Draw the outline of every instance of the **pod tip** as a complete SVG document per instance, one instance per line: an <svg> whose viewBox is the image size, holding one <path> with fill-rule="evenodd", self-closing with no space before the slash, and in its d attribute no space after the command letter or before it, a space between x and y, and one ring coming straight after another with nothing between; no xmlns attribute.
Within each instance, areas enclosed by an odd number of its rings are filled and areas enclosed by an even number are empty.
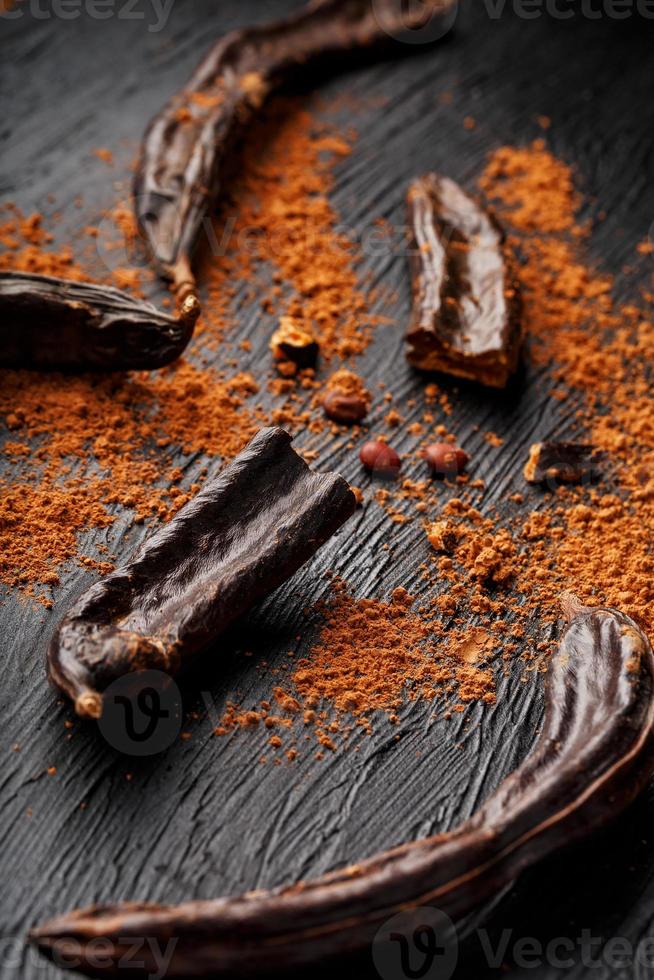
<svg viewBox="0 0 654 980"><path fill-rule="evenodd" d="M576 616L587 608L572 591L564 591L560 597L560 604L564 615L568 623L572 621Z"/></svg>
<svg viewBox="0 0 654 980"><path fill-rule="evenodd" d="M180 292L179 297L181 305L179 315L181 320L194 324L197 320L201 311L200 303L198 298L194 291L190 291L194 288L191 284L185 284L189 291L184 296Z"/></svg>
<svg viewBox="0 0 654 980"><path fill-rule="evenodd" d="M102 697L99 693L86 690L75 698L75 712L82 718L98 719L102 716L103 704Z"/></svg>

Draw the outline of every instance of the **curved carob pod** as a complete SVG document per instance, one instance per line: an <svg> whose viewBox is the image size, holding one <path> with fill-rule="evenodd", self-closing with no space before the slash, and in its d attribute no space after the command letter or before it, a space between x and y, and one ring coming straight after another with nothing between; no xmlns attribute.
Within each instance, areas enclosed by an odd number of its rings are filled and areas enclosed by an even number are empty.
<svg viewBox="0 0 654 980"><path fill-rule="evenodd" d="M207 54L184 89L178 92L151 122L145 134L134 186L136 216L160 272L173 280L179 298L196 291L190 259L205 217L219 196L222 169L238 135L275 86L293 72L320 59L389 42L435 21L439 37L451 26L451 15L456 12L456 0L425 0L420 4L406 4L401 0L315 0L295 15L275 22L234 31L221 38Z"/></svg>
<svg viewBox="0 0 654 980"><path fill-rule="evenodd" d="M439 371L494 387L503 388L517 368L522 340L520 288L514 272L515 262L506 243L504 233L494 217L482 208L451 179L435 174L428 174L413 181L407 195L410 236L410 260L413 294L413 310L407 333L407 360L421 370Z"/></svg>
<svg viewBox="0 0 654 980"><path fill-rule="evenodd" d="M166 525L145 542L128 564L105 577L86 592L66 615L52 639L48 654L49 674L57 686L73 700L79 716L100 718L103 708L103 692L116 679L137 670L154 669L173 675L192 661L243 612L294 574L356 510L354 493L339 475L314 473L292 448L290 435L281 428L261 429L246 448Z"/></svg>
<svg viewBox="0 0 654 980"><path fill-rule="evenodd" d="M434 905L456 921L494 895L529 866L562 847L584 837L619 814L651 778L654 768L654 656L647 638L633 621L616 610L580 607L567 601L570 622L548 672L544 723L527 758L474 815L454 831L398 847L363 862L307 882L269 892L256 891L239 897L169 906L145 904L117 904L75 911L32 931L31 940L64 967L69 953L76 968L93 976L120 976L120 954L137 939L144 967L134 975L144 976L155 967L145 939L173 951L166 977L263 976L369 947L378 928L396 912ZM91 952L98 940L103 939L103 966L93 965Z"/></svg>
<svg viewBox="0 0 654 980"><path fill-rule="evenodd" d="M141 301L115 288L26 273L2 272L0 276L0 367L63 370L147 370L163 367L179 357L190 342L199 313L199 304L192 295L186 298L177 317L166 315L150 304Z"/></svg>

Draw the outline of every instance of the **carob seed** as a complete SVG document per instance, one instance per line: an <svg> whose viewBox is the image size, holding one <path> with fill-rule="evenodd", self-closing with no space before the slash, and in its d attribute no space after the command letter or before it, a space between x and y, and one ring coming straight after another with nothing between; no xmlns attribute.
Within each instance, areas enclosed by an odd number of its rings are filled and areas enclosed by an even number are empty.
<svg viewBox="0 0 654 980"><path fill-rule="evenodd" d="M380 440L371 440L362 446L359 453L360 460L365 467L376 474L386 476L396 476L401 468L401 459L395 450L386 443Z"/></svg>
<svg viewBox="0 0 654 980"><path fill-rule="evenodd" d="M323 398L322 403L324 411L327 417L336 422L343 424L353 424L361 421L367 416L368 406L366 400L359 395L332 390L327 392Z"/></svg>
<svg viewBox="0 0 654 980"><path fill-rule="evenodd" d="M444 476L456 476L464 471L470 459L469 455L462 449L447 443L435 443L426 447L422 454L432 472L437 475Z"/></svg>

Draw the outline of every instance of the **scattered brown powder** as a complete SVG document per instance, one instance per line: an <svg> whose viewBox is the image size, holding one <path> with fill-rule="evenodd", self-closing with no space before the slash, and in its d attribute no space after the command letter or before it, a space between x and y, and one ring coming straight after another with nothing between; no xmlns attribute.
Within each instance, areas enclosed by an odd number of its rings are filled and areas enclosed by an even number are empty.
<svg viewBox="0 0 654 980"><path fill-rule="evenodd" d="M232 202L227 212L236 221L229 237L230 248L227 257L233 273L255 283L262 307L277 317L288 314L310 324L319 342L322 357L347 359L362 352L368 345L374 321L369 312L367 297L358 282L356 269L357 251L347 235L338 230L341 220L327 197L334 185L334 165L351 152L352 132L345 138L330 125L292 99L276 99L249 135L241 158L248 162L231 189ZM272 286L257 270L257 263L266 263L273 276ZM225 237L224 223L215 229L218 242Z"/></svg>
<svg viewBox="0 0 654 980"><path fill-rule="evenodd" d="M649 371L654 358L654 327L651 314L651 297L645 297L646 307L629 302L617 306L612 299L612 276L595 269L585 256L584 242L589 230L575 218L581 200L575 190L572 169L549 152L541 140L526 148L503 148L493 154L482 180L483 188L513 228L513 243L524 259L520 269L525 305L525 329L531 339L530 355L537 363L549 365L555 380L557 400L567 391L577 407L577 417L596 449L604 452L604 479L601 488L562 489L544 501L548 519L527 518L520 535L531 543L523 556L525 576L548 581L535 589L539 604L551 606L551 596L568 588L595 602L617 606L640 621L650 633L654 628L654 392Z"/></svg>
<svg viewBox="0 0 654 980"><path fill-rule="evenodd" d="M255 711L243 711L230 703L216 731L219 735L265 722L267 728L281 723L287 730L301 713L304 728L310 727L319 745L334 751L350 733L353 719L357 731L371 732L375 713L383 712L392 723L398 723L397 710L408 700L458 699L459 704L472 701L495 702L495 683L492 671L479 664L487 661L498 645L497 639L481 628L471 634L445 633L441 623L424 609L415 609L415 600L403 588L397 588L389 601L353 597L345 584L338 579L332 582L330 599L317 605L323 621L318 640L307 657L300 659L293 670L288 690L278 686L273 693L282 715L278 718L271 717L267 704Z"/></svg>
<svg viewBox="0 0 654 980"><path fill-rule="evenodd" d="M534 489L509 495L517 513L482 513L474 499L484 492L484 482L463 475L448 483L447 495L430 480L405 477L393 487L378 489L374 495L393 525L421 520L432 550L421 568L430 596L420 608L401 590L390 603L354 598L337 582L332 601L323 607L324 623L319 643L293 671L293 684L306 708L304 720L322 734L331 721L345 735L348 715L365 728L377 710L393 717L405 699L455 696L458 711L466 701L494 701L495 689L492 664L521 657L529 670L544 668L551 647L546 628L560 618L558 595L571 588L588 602L615 605L636 618L651 632L654 627L654 394L648 372L654 360L654 331L649 310L633 304L614 305L611 276L594 268L584 254L588 229L575 218L581 201L570 166L555 158L542 140L521 148L504 147L493 154L480 183L510 229L512 246L520 253L529 359L549 370L549 396L573 412L572 421L605 455L602 485L559 488L555 493ZM414 433L453 438L426 413ZM424 395L449 415L452 406L435 385L428 385ZM495 452L507 451L501 439L489 431L483 437ZM535 622L540 640L527 639ZM537 509L524 513L525 498Z"/></svg>
<svg viewBox="0 0 654 980"><path fill-rule="evenodd" d="M253 299L262 293L258 266L263 260L275 276L267 301L292 314L298 308L319 330L324 358L351 356L366 347L371 325L364 294L358 287L353 249L337 228L340 219L328 201L335 163L350 151L348 142L294 100L283 100L272 107L243 156L243 170L233 188L233 207L238 219L224 254L211 255L201 275L209 296L189 357L156 374L136 373L94 377L2 371L0 414L12 436L0 449L14 470L3 485L3 507L0 517L0 582L32 594L37 586L57 584L59 565L74 557L88 565L96 559L76 555L78 532L109 525L119 507L132 511L134 521L171 516L198 487L182 488L183 473L172 462L176 450L229 460L263 424L283 424L292 429L325 427L323 414L297 395L270 413L247 408L259 385L251 375L239 371L225 340L232 326L230 304L240 280L251 283ZM87 225L83 233L91 251L77 259L69 245L56 247L39 214L26 216L10 203L0 213L0 267L77 279L102 279L138 294L151 271L130 263L142 261L138 231L130 205L120 203L106 213L101 228ZM309 399L315 386L311 372L303 372L291 384ZM98 236L108 257L119 256L116 266L97 271ZM203 350L208 347L223 369L200 366ZM47 535L32 533L45 522L52 531ZM109 149L95 154L109 163ZM284 399L292 389L280 389ZM49 604L49 592L39 597Z"/></svg>
<svg viewBox="0 0 654 980"><path fill-rule="evenodd" d="M519 255L529 359L547 369L551 396L606 456L602 485L563 488L553 493L531 488L509 498L519 511L514 518L481 512L475 502L485 484L464 474L437 489L431 481L406 478L375 493L393 525L419 520L428 539L421 575L432 587L420 606L402 589L388 601L355 597L337 580L323 606L320 638L307 657L293 665L290 682L274 688L269 701L248 712L230 703L216 734L243 728L275 729L268 743L275 750L300 727L310 730L322 749L335 750L350 729L369 731L376 711L395 721L401 704L412 699L490 702L496 698L491 661L529 655L525 641L530 621L537 619L540 630L558 617L558 594L572 588L587 601L617 606L654 629L654 406L649 367L654 361L654 328L648 306L613 303L611 276L594 268L584 253L589 230L576 219L581 200L571 168L538 140L526 147L502 147L491 156L480 185L509 228L511 243ZM265 419L246 405L259 386L250 375L200 367L197 360L203 349L228 350L235 280L248 281L268 314L299 316L313 325L326 361L359 355L368 344L374 322L356 273L357 251L338 229L338 217L329 201L335 163L349 153L354 133L344 138L297 103L278 100L249 138L245 166L232 191L236 219L225 253L202 270L210 300L190 359L155 375L137 374L96 378L3 372L0 408L11 436L1 448L17 478L4 485L0 513L0 580L33 595L35 585L56 585L58 566L76 555L78 531L110 525L116 505L132 510L136 519L169 516L195 488L181 489L182 474L170 461L176 448L229 459ZM54 249L38 215L27 216L8 206L0 224L0 266L84 278L70 248ZM318 431L321 421L314 401L319 381L310 370L269 383L272 393L289 399L272 413L273 421ZM433 407L450 416L453 398L431 383L424 388L427 409L411 431L416 438L455 438L434 420ZM130 211L111 215L127 241L136 234ZM127 266L112 271L136 292L141 278ZM389 428L404 424L395 406L386 413ZM507 451L496 435L483 436L494 452ZM550 644L536 643L536 666L541 664ZM650 242L639 243L638 254L650 255ZM533 501L534 510L524 514L524 499ZM49 534L32 535L45 525Z"/></svg>
<svg viewBox="0 0 654 980"><path fill-rule="evenodd" d="M13 270L60 277L76 280L87 278L80 266L75 263L72 248L66 246L53 250L46 248L53 240L52 233L44 231L42 217L39 213L26 216L13 203L6 203L0 210L0 255L0 270Z"/></svg>
<svg viewBox="0 0 654 980"><path fill-rule="evenodd" d="M114 159L112 151L108 148L103 147L101 148L96 148L93 152L96 157L100 160L108 165L113 165Z"/></svg>

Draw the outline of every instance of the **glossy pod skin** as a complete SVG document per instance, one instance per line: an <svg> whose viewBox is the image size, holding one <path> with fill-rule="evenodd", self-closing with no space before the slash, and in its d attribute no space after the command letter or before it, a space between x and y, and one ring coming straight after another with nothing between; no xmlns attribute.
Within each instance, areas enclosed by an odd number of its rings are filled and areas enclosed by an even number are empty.
<svg viewBox="0 0 654 980"><path fill-rule="evenodd" d="M529 457L522 472L529 483L576 483L589 482L598 475L597 461L591 445L568 442L545 441L531 445Z"/></svg>
<svg viewBox="0 0 654 980"><path fill-rule="evenodd" d="M357 500L346 482L338 475L313 473L291 447L291 436L281 428L261 429L244 450L166 525L148 539L128 564L102 579L82 596L64 618L51 641L48 654L49 675L56 685L74 701L78 715L99 719L103 709L102 693L114 680L136 670L156 669L173 675L186 666L248 608L295 573L354 512Z"/></svg>
<svg viewBox="0 0 654 980"><path fill-rule="evenodd" d="M191 339L199 312L197 301L192 296L185 299L178 317L174 318L160 312L153 306L114 288L25 273L1 272L0 277L0 366L44 370L148 370L162 367L176 360L183 352Z"/></svg>
<svg viewBox="0 0 654 980"><path fill-rule="evenodd" d="M291 446L291 436L281 428L261 429L244 450L167 524L149 538L128 564L114 571L88 590L65 616L52 639L48 653L50 679L74 701L78 715L99 719L103 709L102 692L116 679L136 670L159 670L174 675L186 666L251 605L291 577L354 512L357 500L345 480L334 474L313 473Z"/></svg>
<svg viewBox="0 0 654 980"><path fill-rule="evenodd" d="M190 261L204 219L220 195L222 170L239 134L276 85L290 74L316 61L357 49L389 44L392 39L435 22L435 37L446 33L456 10L455 0L426 0L421 4L406 4L401 0L315 0L298 13L278 21L231 32L218 41L198 67L186 87L176 94L151 122L145 135L134 187L136 216L160 272L173 280L181 297L196 289Z"/></svg>
<svg viewBox="0 0 654 980"><path fill-rule="evenodd" d="M485 211L451 179L434 174L429 174L415 180L410 186L407 199L410 234L410 261L413 295L413 310L407 333L406 355L409 362L418 369L442 372L498 388L504 387L517 368L522 340L520 290L513 271L513 260L505 243L504 234L494 218Z"/></svg>
<svg viewBox="0 0 654 980"><path fill-rule="evenodd" d="M176 940L166 976L175 978L232 976L261 977L295 967L304 967L369 947L378 927L398 911L425 906L437 907L456 921L499 892L527 867L614 819L648 782L654 771L654 656L648 640L634 622L616 610L582 607L567 600L570 622L547 675L545 720L530 753L474 816L454 831L405 845L317 879L269 892L252 892L239 897L169 906L142 904L110 905L75 911L32 931L32 942L64 966L68 955L75 958L75 967L91 976L121 976L118 960L131 941L148 938L166 950L169 940ZM91 952L98 939L103 938L103 966L93 966ZM138 949L145 966L136 976L155 970L144 943Z"/></svg>

